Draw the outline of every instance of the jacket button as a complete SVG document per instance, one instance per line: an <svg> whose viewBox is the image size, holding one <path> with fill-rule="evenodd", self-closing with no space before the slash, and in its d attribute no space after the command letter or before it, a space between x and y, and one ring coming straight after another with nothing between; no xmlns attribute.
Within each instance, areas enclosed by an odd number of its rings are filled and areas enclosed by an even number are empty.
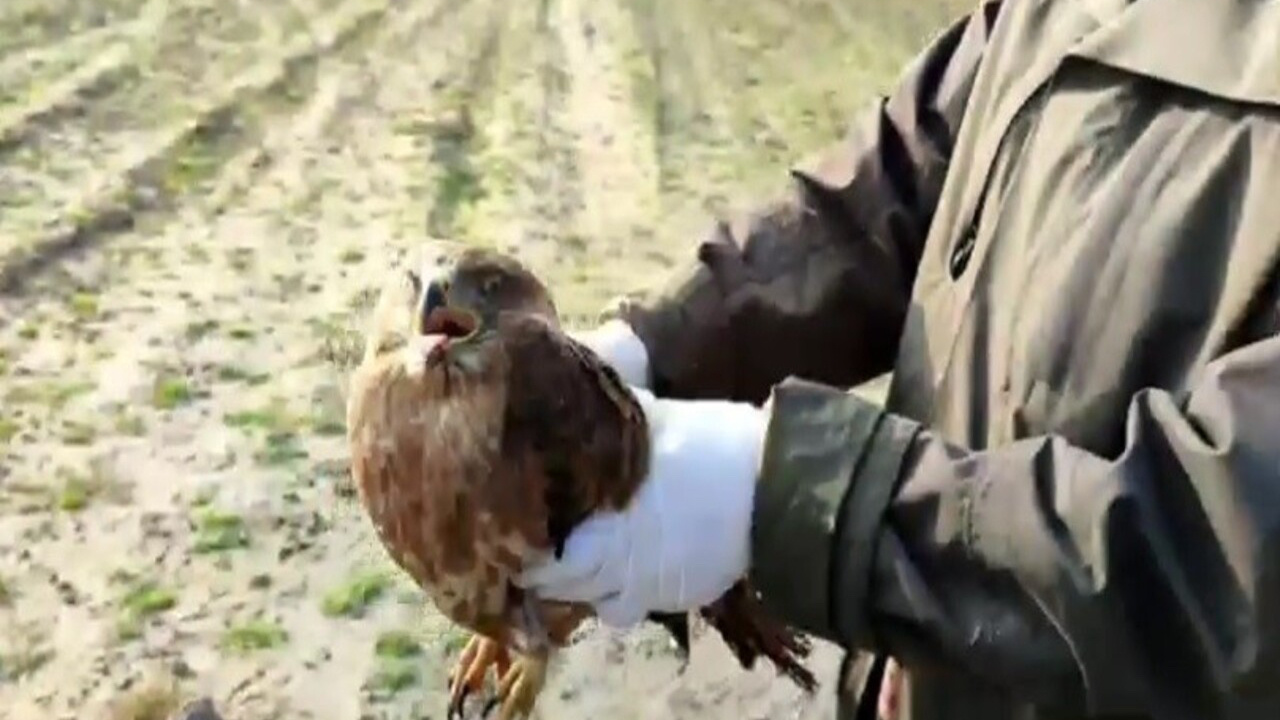
<svg viewBox="0 0 1280 720"><path fill-rule="evenodd" d="M963 274L970 260L976 241L976 232L970 227L953 250L949 262L949 269L951 280L957 280Z"/></svg>

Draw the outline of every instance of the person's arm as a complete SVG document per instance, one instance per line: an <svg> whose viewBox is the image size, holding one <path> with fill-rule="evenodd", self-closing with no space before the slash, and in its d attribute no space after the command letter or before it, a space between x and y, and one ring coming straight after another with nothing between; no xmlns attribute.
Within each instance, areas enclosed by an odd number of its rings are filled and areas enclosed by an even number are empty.
<svg viewBox="0 0 1280 720"><path fill-rule="evenodd" d="M906 663L943 663L1040 702L1082 704L1091 713L1134 713L1159 717L1217 717L1214 706L1227 692L1270 691L1280 682L1280 393L1280 336L1272 336L1224 355L1208 366L1202 383L1183 400L1153 388L1138 393L1129 404L1125 448L1114 461L1091 454L1055 436L1033 437L986 451L971 451L944 441L919 425L834 388L790 380L776 388L755 502L752 572L766 602L778 615L851 648L886 650Z"/></svg>
<svg viewBox="0 0 1280 720"><path fill-rule="evenodd" d="M636 371L636 345L615 332L600 343L628 358L626 377L632 384L650 387L660 396L761 400L784 376L795 375L840 386L853 386L889 370L895 357L917 267L973 81L999 4L992 2L949 27L916 58L890 94L860 116L846 139L792 173L794 182L789 196L742 219L737 230L722 222L661 290L623 299L604 319L624 321L643 345L644 361Z"/></svg>

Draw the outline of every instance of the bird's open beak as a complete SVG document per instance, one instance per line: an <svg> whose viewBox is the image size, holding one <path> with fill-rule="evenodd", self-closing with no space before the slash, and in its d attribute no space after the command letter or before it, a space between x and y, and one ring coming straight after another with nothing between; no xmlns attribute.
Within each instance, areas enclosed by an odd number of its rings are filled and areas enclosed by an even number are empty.
<svg viewBox="0 0 1280 720"><path fill-rule="evenodd" d="M415 330L418 335L427 335L432 313L447 306L447 295L444 284L437 280L431 280L422 295L415 323Z"/></svg>
<svg viewBox="0 0 1280 720"><path fill-rule="evenodd" d="M450 304L447 285L439 281L432 281L425 287L416 321L417 334L425 341L421 346L429 349L426 359L429 365L439 359L452 341L467 338L475 332L479 324L477 316L466 309Z"/></svg>

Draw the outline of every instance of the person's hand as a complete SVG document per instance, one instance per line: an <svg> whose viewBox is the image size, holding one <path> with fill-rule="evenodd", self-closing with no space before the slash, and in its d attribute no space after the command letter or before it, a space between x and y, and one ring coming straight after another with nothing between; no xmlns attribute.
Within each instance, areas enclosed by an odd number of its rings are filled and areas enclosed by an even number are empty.
<svg viewBox="0 0 1280 720"><path fill-rule="evenodd" d="M648 388L650 383L647 351L643 343L626 322L614 319L589 330L568 333L572 337L586 346L598 355L615 370L623 381L630 386Z"/></svg>
<svg viewBox="0 0 1280 720"><path fill-rule="evenodd" d="M620 512L602 512L589 518L571 533L560 560L549 556L543 564L528 568L515 582L543 599L589 603L603 623L618 628L633 626L652 612L686 612L714 602L745 574L748 568L754 493L767 420L767 411L747 403L658 399L644 389L632 388L643 406L651 431L651 462L648 476L628 507Z"/></svg>
<svg viewBox="0 0 1280 720"><path fill-rule="evenodd" d="M903 688L906 679L905 671L894 658L890 657L887 661L878 696L878 720L897 720L901 707Z"/></svg>

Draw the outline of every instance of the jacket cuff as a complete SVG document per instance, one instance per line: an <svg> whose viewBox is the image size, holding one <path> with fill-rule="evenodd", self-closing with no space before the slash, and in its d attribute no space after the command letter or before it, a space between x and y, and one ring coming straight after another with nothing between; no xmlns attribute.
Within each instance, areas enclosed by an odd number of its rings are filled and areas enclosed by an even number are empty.
<svg viewBox="0 0 1280 720"><path fill-rule="evenodd" d="M914 422L888 414L880 407L853 394L823 385L789 378L774 388L754 508L751 579L768 611L804 631L854 648L866 634L866 600L881 519L897 486L904 454L919 428Z"/></svg>

